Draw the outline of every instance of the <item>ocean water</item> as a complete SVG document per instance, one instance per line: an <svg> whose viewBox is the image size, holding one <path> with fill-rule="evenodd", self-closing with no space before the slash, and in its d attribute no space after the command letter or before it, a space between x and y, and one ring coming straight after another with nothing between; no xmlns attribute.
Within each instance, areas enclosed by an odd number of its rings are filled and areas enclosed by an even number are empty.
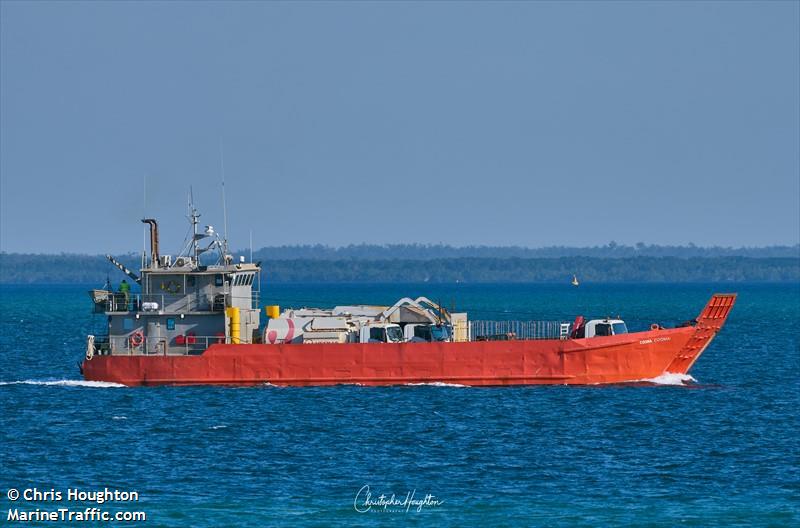
<svg viewBox="0 0 800 528"><path fill-rule="evenodd" d="M800 285L581 285L421 285L270 285L262 292L262 304L322 306L357 302L390 303L402 296L424 295L470 312L473 319L572 319L575 315L622 316L634 331L655 322L671 324L695 317L713 291L737 291L740 297L725 328L690 372L693 380L667 376L647 383L617 386L472 388L437 385L373 388L353 386L306 388L123 387L80 381L76 363L83 354L86 336L103 324L91 314L85 286L0 286L0 487L3 522L11 510L80 510L94 506L107 511L145 511L148 526L385 526L390 525L485 526L797 526L800 522L800 430ZM139 501L95 503L68 500L68 489L105 490L137 491ZM8 499L9 490L33 490L62 492L62 501Z"/></svg>

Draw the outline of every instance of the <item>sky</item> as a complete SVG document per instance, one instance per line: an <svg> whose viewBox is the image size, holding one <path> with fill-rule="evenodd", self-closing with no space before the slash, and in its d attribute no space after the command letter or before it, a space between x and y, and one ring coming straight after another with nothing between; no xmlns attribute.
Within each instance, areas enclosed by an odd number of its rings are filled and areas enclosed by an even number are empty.
<svg viewBox="0 0 800 528"><path fill-rule="evenodd" d="M589 246L607 242L752 246L800 242L800 5L799 1L758 2L420 3L15 2L0 3L0 250L10 252L119 253L142 250L144 215L160 220L162 253L178 252L187 228L186 205L190 187L203 222L223 231L222 182L224 173L229 238L232 247L260 246L317 243L338 246L353 243L442 243L454 245Z"/></svg>

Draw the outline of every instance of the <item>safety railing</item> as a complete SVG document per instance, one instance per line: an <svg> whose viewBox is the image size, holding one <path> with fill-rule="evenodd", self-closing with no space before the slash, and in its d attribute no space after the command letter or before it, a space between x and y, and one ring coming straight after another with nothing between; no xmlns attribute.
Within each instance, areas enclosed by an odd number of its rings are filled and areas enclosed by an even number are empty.
<svg viewBox="0 0 800 528"><path fill-rule="evenodd" d="M149 356L162 355L198 355L214 344L228 344L232 342L230 337L220 336L194 336L190 335L184 336L182 340L170 339L163 337L144 337L139 334L134 334L123 336L95 336L94 341L94 350L97 355L145 355ZM249 344L244 340L240 340L240 344Z"/></svg>
<svg viewBox="0 0 800 528"><path fill-rule="evenodd" d="M140 312L161 311L176 313L201 312L223 312L227 304L237 299L236 297L231 298L230 294L217 293L212 295L206 294L127 294L120 292L110 292L103 297L95 300L95 313L142 311ZM259 304L259 292L253 292L249 297L250 307L257 308Z"/></svg>
<svg viewBox="0 0 800 528"><path fill-rule="evenodd" d="M563 321L491 321L475 320L470 322L470 336L473 341L500 340L532 340L555 339L566 339L570 336L571 323Z"/></svg>

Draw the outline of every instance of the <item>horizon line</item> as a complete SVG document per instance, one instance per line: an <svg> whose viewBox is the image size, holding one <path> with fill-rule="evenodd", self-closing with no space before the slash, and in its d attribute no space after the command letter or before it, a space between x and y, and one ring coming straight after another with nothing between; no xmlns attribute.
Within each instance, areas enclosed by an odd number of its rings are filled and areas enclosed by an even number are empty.
<svg viewBox="0 0 800 528"><path fill-rule="evenodd" d="M337 246L320 243L294 244L287 244L267 246L251 249L254 253L267 250L284 249L317 249L329 251L337 251L355 248L390 249L401 248L461 250L503 250L536 251L558 250L562 251L609 250L632 251L655 250L692 250L707 251L711 250L736 251L789 250L800 250L800 242L792 244L779 244L756 246L734 246L712 245L702 246L689 243L684 245L664 244L652 244L638 243L634 245L619 244L612 241L604 245L584 246L552 245L546 246L496 245L477 244L473 245L454 245L439 243L403 243L381 244L363 242ZM47 256L64 255L87 256L106 256L106 252L91 253L87 252L68 252L64 251L47 253L41 252L17 251L10 251L3 249L0 254L7 255L24 255ZM120 255L139 255L139 250L116 254ZM239 248L231 253L249 252L251 248Z"/></svg>

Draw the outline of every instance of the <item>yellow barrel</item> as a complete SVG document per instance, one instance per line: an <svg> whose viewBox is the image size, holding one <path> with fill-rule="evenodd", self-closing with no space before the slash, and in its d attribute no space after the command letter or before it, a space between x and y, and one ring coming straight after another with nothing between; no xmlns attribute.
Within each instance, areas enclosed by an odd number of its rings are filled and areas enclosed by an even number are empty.
<svg viewBox="0 0 800 528"><path fill-rule="evenodd" d="M280 309L279 305L270 305L265 307L266 314L268 318L274 319L279 318L280 314Z"/></svg>
<svg viewBox="0 0 800 528"><path fill-rule="evenodd" d="M230 307L226 309L226 313L230 321L230 333L231 343L236 344L240 344L240 311L238 307Z"/></svg>

